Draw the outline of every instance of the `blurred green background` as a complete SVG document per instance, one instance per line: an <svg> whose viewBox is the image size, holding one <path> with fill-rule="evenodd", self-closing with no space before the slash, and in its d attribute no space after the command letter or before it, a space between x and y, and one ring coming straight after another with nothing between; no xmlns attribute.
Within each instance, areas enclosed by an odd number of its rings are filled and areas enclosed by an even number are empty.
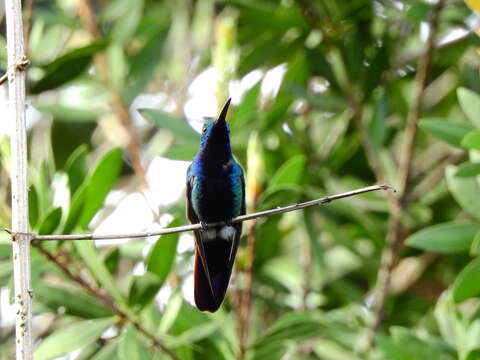
<svg viewBox="0 0 480 360"><path fill-rule="evenodd" d="M188 233L149 239L49 242L32 249L35 359L313 359L480 360L480 99L478 15L462 1L384 0L225 0L110 0L30 0L24 2L28 57L32 61L28 71L29 208L31 229L40 234L135 232L185 224L184 188L186 167L196 152L203 118L215 116L227 97L233 97L230 120L233 151L247 173L249 212L281 206L378 183L400 186L399 194L373 193L336 201L324 206L245 223L234 275L223 307L215 314L200 313L192 304L193 237ZM14 357L14 317L11 251L7 234L0 235L0 359ZM9 127L4 120L0 128L0 225L8 227L11 219L9 181L10 172ZM401 161L410 138L413 151L405 188L402 184ZM1 24L0 66L6 68L5 20ZM6 112L6 85L1 85L0 106ZM416 133L405 132L409 120Z"/></svg>

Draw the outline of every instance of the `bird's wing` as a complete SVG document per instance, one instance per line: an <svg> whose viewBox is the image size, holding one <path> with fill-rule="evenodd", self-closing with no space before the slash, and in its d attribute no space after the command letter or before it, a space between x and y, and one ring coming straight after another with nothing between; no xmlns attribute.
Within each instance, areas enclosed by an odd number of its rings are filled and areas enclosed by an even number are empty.
<svg viewBox="0 0 480 360"><path fill-rule="evenodd" d="M228 265L228 273L231 274L235 259L241 234L242 226L242 222L235 224L236 230L235 238L232 242L232 247L230 253ZM244 215L246 213L245 194L245 182L243 172L244 171L240 168L241 173L240 174L241 187L242 191L241 202L242 200L240 215Z"/></svg>
<svg viewBox="0 0 480 360"><path fill-rule="evenodd" d="M214 300L217 302L210 275L209 270L206 259L205 250L203 245L202 236L202 230L194 230L194 237L197 251L198 251L206 276L210 290L212 294ZM195 176L187 176L187 216L191 223L198 223L199 221L198 217L193 208L191 193L195 179Z"/></svg>
<svg viewBox="0 0 480 360"><path fill-rule="evenodd" d="M187 207L186 211L187 213L187 217L191 223L198 223L199 221L198 217L193 208L191 192L192 192L193 185L195 180L195 176L191 175L190 174L190 170L191 164L187 171L187 180L186 187Z"/></svg>

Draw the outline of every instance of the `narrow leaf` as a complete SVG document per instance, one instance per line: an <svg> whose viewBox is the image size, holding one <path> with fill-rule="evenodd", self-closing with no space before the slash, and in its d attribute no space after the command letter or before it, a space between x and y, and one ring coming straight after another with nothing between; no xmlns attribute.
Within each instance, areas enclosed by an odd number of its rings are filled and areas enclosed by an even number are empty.
<svg viewBox="0 0 480 360"><path fill-rule="evenodd" d="M480 224L453 222L448 222L428 227L415 233L408 238L406 242L409 246L429 251L444 253L452 253L468 251L475 235L480 229Z"/></svg>
<svg viewBox="0 0 480 360"><path fill-rule="evenodd" d="M150 359L150 357L140 342L140 340L135 330L130 326L128 326L125 331L121 338L118 348L118 360L146 360Z"/></svg>
<svg viewBox="0 0 480 360"><path fill-rule="evenodd" d="M65 169L68 175L70 192L71 196L72 197L85 179L87 172L87 159L88 149L87 145L83 144L76 149L69 157L66 162Z"/></svg>
<svg viewBox="0 0 480 360"><path fill-rule="evenodd" d="M153 273L147 272L140 276L134 276L130 287L128 299L128 305L132 307L136 307L137 309L141 309L147 305L154 298L161 286L161 283L157 277Z"/></svg>
<svg viewBox="0 0 480 360"><path fill-rule="evenodd" d="M78 222L80 227L85 228L96 213L101 208L106 197L115 184L120 173L122 164L121 156L122 152L120 148L115 148L108 152L100 161L94 171L88 182L88 186L86 195L85 204L82 209L82 213Z"/></svg>
<svg viewBox="0 0 480 360"><path fill-rule="evenodd" d="M147 270L151 273L156 275L160 283L163 284L171 270L174 262L179 237L179 233L171 234L161 236L152 248L147 258ZM177 220L172 221L169 227L175 227L180 225L178 218Z"/></svg>
<svg viewBox="0 0 480 360"><path fill-rule="evenodd" d="M200 137L198 133L194 131L192 127L188 124L186 120L179 118L173 116L165 112L159 110L149 109L139 109L139 112L143 115L148 119L152 121L160 128L164 128L168 130L179 139L192 143L198 144Z"/></svg>
<svg viewBox="0 0 480 360"><path fill-rule="evenodd" d="M419 122L419 126L425 131L430 134L440 139L445 141L450 144L456 146L460 146L462 140L467 133L473 129L472 125L456 123L449 122L441 118L429 118L427 119L423 119Z"/></svg>
<svg viewBox="0 0 480 360"><path fill-rule="evenodd" d="M104 263L100 258L97 250L95 247L94 242L90 241L73 241L74 245L86 264L92 276L98 280L105 290L118 302L122 304L125 302L113 279L110 273L106 267Z"/></svg>
<svg viewBox="0 0 480 360"><path fill-rule="evenodd" d="M467 134L463 139L461 143L461 145L469 149L471 149L480 150L480 131L476 130L477 131L472 131Z"/></svg>
<svg viewBox="0 0 480 360"><path fill-rule="evenodd" d="M112 311L106 308L95 298L81 291L74 291L46 285L42 283L34 286L34 293L37 300L47 306L55 313L62 307L65 309L65 313L74 316L83 317L88 319L93 318L102 318L114 315Z"/></svg>
<svg viewBox="0 0 480 360"><path fill-rule="evenodd" d="M455 176L460 177L468 177L475 176L480 174L480 163L471 163L467 162L458 166L458 169L455 175Z"/></svg>
<svg viewBox="0 0 480 360"><path fill-rule="evenodd" d="M69 353L73 351L84 347L92 343L99 338L104 331L114 322L114 318L91 320L78 322L60 329L50 335L40 343L35 352L35 360L49 360Z"/></svg>
<svg viewBox="0 0 480 360"><path fill-rule="evenodd" d="M58 207L51 210L45 217L45 218L40 221L40 224L38 232L39 235L44 235L51 234L56 230L60 223L62 215L62 208Z"/></svg>
<svg viewBox="0 0 480 360"><path fill-rule="evenodd" d="M457 167L451 165L446 168L446 178L448 187L454 198L459 203L463 210L467 212L475 218L480 219L480 186L475 177L467 177L469 178L454 176L457 172Z"/></svg>
<svg viewBox="0 0 480 360"><path fill-rule="evenodd" d="M453 286L453 297L456 302L461 302L477 295L480 294L480 281L478 281L480 277L480 257L477 257L468 264L458 275Z"/></svg>
<svg viewBox="0 0 480 360"><path fill-rule="evenodd" d="M467 117L470 121L476 128L480 128L480 120L479 116L480 112L480 95L473 91L469 89L460 87L457 91L457 96L461 107Z"/></svg>
<svg viewBox="0 0 480 360"><path fill-rule="evenodd" d="M54 89L75 78L86 70L92 60L93 55L103 50L106 46L105 42L92 44L81 48L75 49L59 57L45 67L45 76L37 82L31 87L30 92L33 94L37 94L47 90Z"/></svg>
<svg viewBox="0 0 480 360"><path fill-rule="evenodd" d="M290 159L281 166L274 175L270 182L269 187L288 184L297 184L300 179L304 169L306 161L305 157L301 154Z"/></svg>

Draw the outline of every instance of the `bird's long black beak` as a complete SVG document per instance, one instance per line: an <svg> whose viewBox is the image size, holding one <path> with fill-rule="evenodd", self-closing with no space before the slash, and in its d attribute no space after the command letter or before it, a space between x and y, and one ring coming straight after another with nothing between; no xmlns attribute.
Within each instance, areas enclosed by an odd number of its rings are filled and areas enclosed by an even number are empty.
<svg viewBox="0 0 480 360"><path fill-rule="evenodd" d="M218 118L217 123L227 122L226 121L226 119L229 107L231 100L231 98L229 98L226 102Z"/></svg>

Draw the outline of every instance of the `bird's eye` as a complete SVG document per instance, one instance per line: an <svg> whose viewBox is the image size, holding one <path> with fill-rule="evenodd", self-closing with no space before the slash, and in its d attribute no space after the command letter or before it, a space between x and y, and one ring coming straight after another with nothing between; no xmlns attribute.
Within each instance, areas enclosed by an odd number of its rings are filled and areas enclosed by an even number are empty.
<svg viewBox="0 0 480 360"><path fill-rule="evenodd" d="M207 128L205 127L202 128L202 133L206 133Z"/></svg>

